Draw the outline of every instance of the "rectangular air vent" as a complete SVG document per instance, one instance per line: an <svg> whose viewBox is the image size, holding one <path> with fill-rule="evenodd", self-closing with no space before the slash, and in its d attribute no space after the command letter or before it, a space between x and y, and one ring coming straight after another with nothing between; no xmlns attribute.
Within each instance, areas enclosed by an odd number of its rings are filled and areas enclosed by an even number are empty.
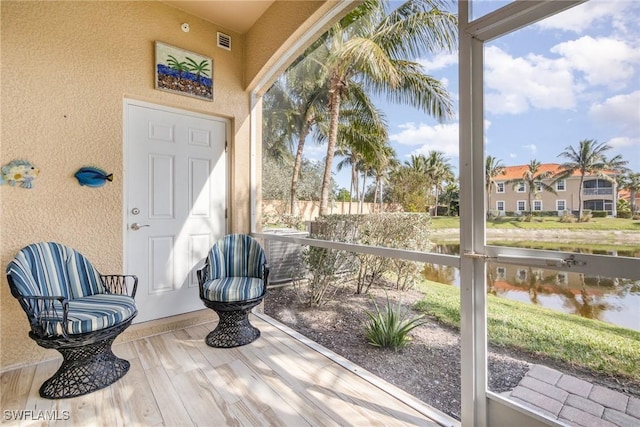
<svg viewBox="0 0 640 427"><path fill-rule="evenodd" d="M231 37L228 35L223 33L217 32L217 46L219 47L230 51L231 49Z"/></svg>

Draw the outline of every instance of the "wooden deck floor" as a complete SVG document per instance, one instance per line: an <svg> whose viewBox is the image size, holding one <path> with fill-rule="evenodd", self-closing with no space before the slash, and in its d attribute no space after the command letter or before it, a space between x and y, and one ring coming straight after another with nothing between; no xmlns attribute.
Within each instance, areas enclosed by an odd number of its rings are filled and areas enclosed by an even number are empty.
<svg viewBox="0 0 640 427"><path fill-rule="evenodd" d="M343 366L315 349L313 344L276 324L252 315L252 323L262 331L261 338L249 345L233 349L215 349L204 344L204 337L216 324L212 322L114 345L114 353L131 361L131 369L125 377L106 389L73 399L51 400L39 398L38 391L39 385L56 371L60 359L1 373L1 404L3 425L159 426L329 426L333 425L384 426L410 425L437 426L428 406L376 377L371 376L372 383L355 374L359 367ZM27 421L16 422L21 417Z"/></svg>

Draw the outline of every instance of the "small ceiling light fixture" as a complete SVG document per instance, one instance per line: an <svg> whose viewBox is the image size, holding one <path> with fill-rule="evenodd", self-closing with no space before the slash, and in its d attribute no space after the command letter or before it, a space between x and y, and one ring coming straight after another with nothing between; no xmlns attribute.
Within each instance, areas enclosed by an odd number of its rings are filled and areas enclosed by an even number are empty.
<svg viewBox="0 0 640 427"><path fill-rule="evenodd" d="M190 27L188 23L182 23L181 26L182 31L186 33L188 33L190 31Z"/></svg>

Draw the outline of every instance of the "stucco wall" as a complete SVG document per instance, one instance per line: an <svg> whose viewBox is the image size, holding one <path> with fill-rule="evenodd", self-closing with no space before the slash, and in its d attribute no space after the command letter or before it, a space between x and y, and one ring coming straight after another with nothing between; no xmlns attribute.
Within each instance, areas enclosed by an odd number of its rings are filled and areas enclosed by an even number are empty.
<svg viewBox="0 0 640 427"><path fill-rule="evenodd" d="M123 98L131 98L231 118L231 177L232 187L231 230L249 230L249 97L243 86L243 37L158 2L23 2L1 1L1 93L2 121L0 161L3 165L14 159L27 159L41 170L31 190L0 185L0 256L3 269L20 248L32 242L52 240L67 244L80 250L103 272L121 272L123 264L122 202L123 198ZM154 90L154 43L155 39L214 58L214 103ZM37 347L27 336L28 328L26 319L16 300L11 296L3 273L0 289L0 337L1 368L36 361L57 354ZM78 168L86 165L97 165L114 174L114 181L98 189L80 187L73 175ZM223 31L233 37L233 52L215 47L216 31ZM180 28L181 22L190 22L191 31L185 34Z"/></svg>

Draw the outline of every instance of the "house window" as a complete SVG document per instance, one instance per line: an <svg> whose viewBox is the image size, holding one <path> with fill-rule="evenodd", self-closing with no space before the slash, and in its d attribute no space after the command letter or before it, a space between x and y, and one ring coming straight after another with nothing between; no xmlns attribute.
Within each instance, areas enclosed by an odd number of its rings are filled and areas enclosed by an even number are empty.
<svg viewBox="0 0 640 427"><path fill-rule="evenodd" d="M499 212L504 212L505 210L505 202L503 201L497 201L496 204L496 210L501 211Z"/></svg>
<svg viewBox="0 0 640 427"><path fill-rule="evenodd" d="M535 191L537 192L541 192L542 190L542 186L541 182L536 182L535 185Z"/></svg>
<svg viewBox="0 0 640 427"><path fill-rule="evenodd" d="M526 187L525 183L521 182L522 183L517 184L516 188L516 192L522 193L526 192Z"/></svg>
<svg viewBox="0 0 640 427"><path fill-rule="evenodd" d="M496 193L503 193L505 192L504 187L504 182L497 182L496 185Z"/></svg>
<svg viewBox="0 0 640 427"><path fill-rule="evenodd" d="M556 200L556 210L558 211L562 211L566 210L566 201L564 200Z"/></svg>
<svg viewBox="0 0 640 427"><path fill-rule="evenodd" d="M533 203L533 210L536 211L542 211L542 201L540 200L534 200Z"/></svg>
<svg viewBox="0 0 640 427"><path fill-rule="evenodd" d="M497 280L505 280L506 278L506 268L504 267L497 267L496 270L496 276Z"/></svg>
<svg viewBox="0 0 640 427"><path fill-rule="evenodd" d="M516 282L521 283L522 283L527 280L527 270L525 269L518 269L516 275Z"/></svg>
<svg viewBox="0 0 640 427"><path fill-rule="evenodd" d="M556 189L556 191L566 191L566 180L562 179L562 180L557 181L555 185Z"/></svg>
<svg viewBox="0 0 640 427"><path fill-rule="evenodd" d="M556 275L556 284L559 285L566 285L567 283L567 273L565 272L558 272Z"/></svg>
<svg viewBox="0 0 640 427"><path fill-rule="evenodd" d="M517 201L517 211L522 212L526 210L526 201L522 200L518 200L520 201Z"/></svg>

